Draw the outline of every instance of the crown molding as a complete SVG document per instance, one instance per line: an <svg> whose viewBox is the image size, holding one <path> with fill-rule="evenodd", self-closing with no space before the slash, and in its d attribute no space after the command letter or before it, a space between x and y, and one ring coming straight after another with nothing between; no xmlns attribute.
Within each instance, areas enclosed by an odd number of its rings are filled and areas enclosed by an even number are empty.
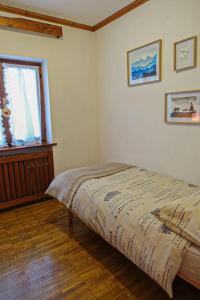
<svg viewBox="0 0 200 300"><path fill-rule="evenodd" d="M38 13L32 11L26 10L19 8L2 4L0 4L0 11L1 11L26 17L40 20L67 26L76 28L89 31L94 32L105 26L110 23L131 11L142 5L148 1L151 1L149 0L135 0L135 1L126 6L118 11L112 15L106 18L100 22L93 26L88 25L71 21L66 19L60 18L55 17L44 14Z"/></svg>
<svg viewBox="0 0 200 300"><path fill-rule="evenodd" d="M84 30L93 31L93 26L83 24L71 21L64 19L51 16L34 12L15 7L0 4L0 11L27 17L44 21L46 21L58 24L76 28Z"/></svg>
<svg viewBox="0 0 200 300"><path fill-rule="evenodd" d="M126 6L112 15L108 17L100 22L93 26L93 30L94 32L100 29L110 23L124 15L140 6L150 0L135 0L135 1Z"/></svg>

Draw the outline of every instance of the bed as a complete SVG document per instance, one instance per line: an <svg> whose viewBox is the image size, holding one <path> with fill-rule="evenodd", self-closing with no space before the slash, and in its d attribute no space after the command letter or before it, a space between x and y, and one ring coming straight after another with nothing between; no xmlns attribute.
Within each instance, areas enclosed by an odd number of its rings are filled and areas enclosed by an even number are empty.
<svg viewBox="0 0 200 300"><path fill-rule="evenodd" d="M118 163L109 163L101 165L90 166L72 170L61 173L53 180L46 193L62 202L68 210L69 222L72 222L73 214L80 218L83 222L134 263L154 280L172 297L172 285L176 274L199 289L200 287L200 188L168 176L146 170L130 165Z"/></svg>

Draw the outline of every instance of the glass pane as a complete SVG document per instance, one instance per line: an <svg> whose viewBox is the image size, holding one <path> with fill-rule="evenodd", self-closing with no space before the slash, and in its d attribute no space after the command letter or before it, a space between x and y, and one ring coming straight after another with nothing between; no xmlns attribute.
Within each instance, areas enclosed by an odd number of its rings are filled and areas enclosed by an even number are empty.
<svg viewBox="0 0 200 300"><path fill-rule="evenodd" d="M8 64L4 64L4 76L5 86L7 97L9 103L8 107L11 111L10 123L13 140L13 144L16 145L30 144L32 143L41 142L42 139L41 134L41 114L39 79L38 68L33 66L21 66Z"/></svg>
<svg viewBox="0 0 200 300"><path fill-rule="evenodd" d="M6 143L5 139L3 126L2 121L2 111L0 108L0 148L6 146Z"/></svg>

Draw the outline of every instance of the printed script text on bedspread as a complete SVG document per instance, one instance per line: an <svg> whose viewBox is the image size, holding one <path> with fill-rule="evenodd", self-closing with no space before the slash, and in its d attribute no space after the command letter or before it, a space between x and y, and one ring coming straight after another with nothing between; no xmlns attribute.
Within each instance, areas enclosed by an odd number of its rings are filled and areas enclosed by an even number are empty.
<svg viewBox="0 0 200 300"><path fill-rule="evenodd" d="M189 247L190 242L173 231L157 218L156 212L161 207L168 202L172 202L182 197L187 197L199 189L197 187L193 187L184 182L152 172L133 167L112 175L96 179L90 179L82 183L75 193L72 199L62 199L63 203L92 229L94 230L108 242L120 251L166 290L166 291L172 298L172 285L174 278L178 272L184 255Z"/></svg>

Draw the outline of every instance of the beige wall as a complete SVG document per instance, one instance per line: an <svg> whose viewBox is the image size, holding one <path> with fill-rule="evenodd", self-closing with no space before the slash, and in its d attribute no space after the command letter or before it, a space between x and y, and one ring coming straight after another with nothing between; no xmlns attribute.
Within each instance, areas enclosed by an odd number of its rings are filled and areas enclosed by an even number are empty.
<svg viewBox="0 0 200 300"><path fill-rule="evenodd" d="M50 92L50 98L53 134L53 141L58 142L58 146L54 149L56 173L64 169L97 162L100 156L102 161L122 161L132 163L148 169L159 171L200 185L200 173L199 169L200 161L200 126L165 125L164 120L164 92L194 89L200 88L200 68L198 59L198 68L176 74L173 70L173 42L194 35L199 35L200 5L200 0L150 0L149 2L131 12L95 33L64 27L64 39L60 40L22 33L0 30L0 54L8 54L46 59L48 64ZM163 82L128 88L127 83L126 51L160 38L163 38ZM198 48L198 56L200 52Z"/></svg>
<svg viewBox="0 0 200 300"><path fill-rule="evenodd" d="M200 185L200 126L168 125L164 123L164 93L168 92L195 89L200 89L200 62L198 57L198 68L176 74L173 70L173 42L194 35L199 35L200 13L200 0L151 0L150 1L107 26L96 33L96 53L99 112L101 155L102 160L110 161L122 161L132 163L142 167L168 174ZM163 82L133 87L127 87L126 51L159 39L163 38Z"/></svg>
<svg viewBox="0 0 200 300"><path fill-rule="evenodd" d="M48 64L52 123L53 133L53 141L59 144L54 150L55 156L55 163L56 173L65 169L82 165L95 163L98 159L97 113L96 88L96 82L94 76L94 34L86 31L63 27L64 35L63 40L60 40L22 33L13 32L5 30L0 30L0 54L6 54L23 56L46 59Z"/></svg>

